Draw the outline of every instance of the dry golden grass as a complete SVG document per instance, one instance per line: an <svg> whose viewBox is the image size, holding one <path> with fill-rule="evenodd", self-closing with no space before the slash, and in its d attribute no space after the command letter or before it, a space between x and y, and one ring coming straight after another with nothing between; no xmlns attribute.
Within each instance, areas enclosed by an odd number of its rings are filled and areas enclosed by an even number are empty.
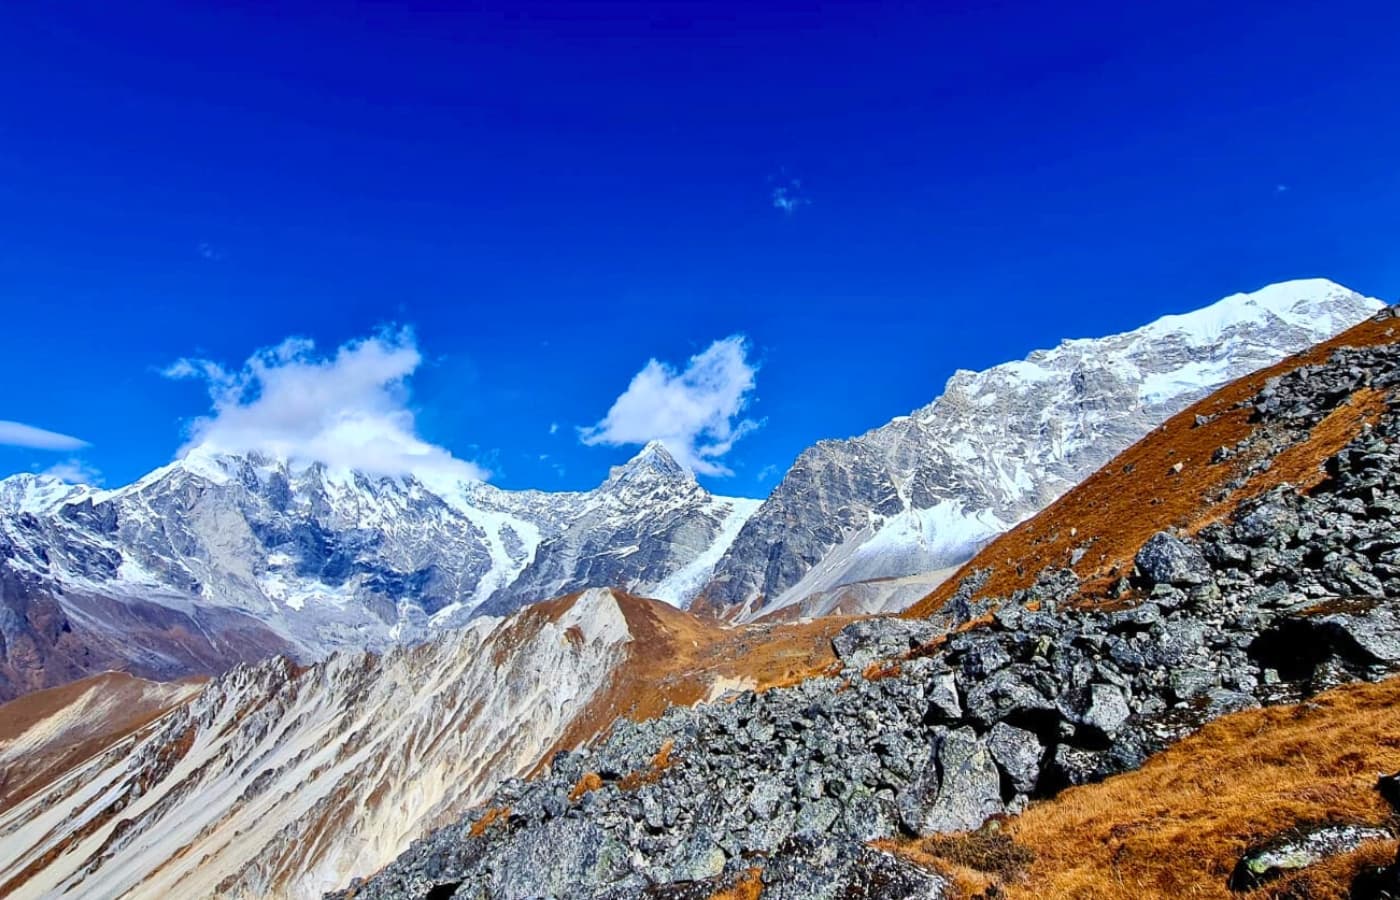
<svg viewBox="0 0 1400 900"><path fill-rule="evenodd" d="M755 867L748 869L729 887L712 894L709 900L759 900L763 892L763 886L761 878L761 869Z"/></svg>
<svg viewBox="0 0 1400 900"><path fill-rule="evenodd" d="M1008 898L1079 898L1099 900L1147 900L1175 898L1279 897L1342 898L1360 867L1394 860L1395 842L1379 842L1248 894L1232 894L1225 884L1243 849L1296 824L1327 821L1385 824L1393 814L1376 789L1377 775L1400 767L1400 677L1381 682L1334 689L1300 705L1242 712L1220 719L1151 760L1141 769L1094 785L1071 789L1051 800L1037 803L1004 825L1006 836L1029 857L1020 871L986 872L956 839L940 838L901 847L900 852L951 871L968 896L975 896L996 883Z"/></svg>
<svg viewBox="0 0 1400 900"><path fill-rule="evenodd" d="M511 808L507 806L490 808L473 824L469 830L470 837L481 837L493 824L506 821L510 816Z"/></svg>
<svg viewBox="0 0 1400 900"><path fill-rule="evenodd" d="M829 673L835 660L830 638L853 619L849 617L827 617L809 622L726 626L659 602L614 591L634 639L628 645L628 656L609 688L598 695L542 758L536 769L542 768L556 750L580 746L608 729L619 719L643 720L656 717L673 705L689 706L706 699L716 681L746 685L760 691L799 683L809 678ZM559 617L576 595L538 605L539 614Z"/></svg>
<svg viewBox="0 0 1400 900"><path fill-rule="evenodd" d="M989 570L989 578L977 594L982 597L1005 596L1031 585L1044 568L1068 566L1072 551L1084 545L1088 552L1075 569L1085 584L1086 595L1102 594L1120 576L1131 572L1135 551L1155 532L1172 526L1192 531L1226 515L1243 500L1284 482L1307 488L1321 479L1320 463L1350 441L1382 409L1383 399L1376 391L1362 390L1318 427L1307 440L1283 452L1270 469L1222 499L1227 483L1239 475L1247 460L1237 459L1211 464L1212 454L1221 446L1234 447L1254 430L1250 409L1233 407L1255 395L1269 377L1326 360L1334 350L1346 346L1370 346L1400 341L1394 319L1366 321L1335 338L1227 386L1175 416L1128 449L1038 515L995 540L931 594L902 614L907 617L927 617L944 604L967 574L979 569ZM1195 416L1204 415L1210 420L1198 427Z"/></svg>
<svg viewBox="0 0 1400 900"><path fill-rule="evenodd" d="M600 776L594 772L586 772L573 787L568 796L569 802L577 802L585 795L602 787L603 782Z"/></svg>

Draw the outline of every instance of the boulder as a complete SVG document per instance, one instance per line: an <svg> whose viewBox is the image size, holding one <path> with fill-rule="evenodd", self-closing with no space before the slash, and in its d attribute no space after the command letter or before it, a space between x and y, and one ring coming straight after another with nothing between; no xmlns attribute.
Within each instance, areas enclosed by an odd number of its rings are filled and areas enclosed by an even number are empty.
<svg viewBox="0 0 1400 900"><path fill-rule="evenodd" d="M999 721L992 728L987 737L987 744L994 760L1004 774L1014 793L1029 794L1035 789L1039 777L1040 763L1045 749L1034 733Z"/></svg>
<svg viewBox="0 0 1400 900"><path fill-rule="evenodd" d="M886 618L872 618L859 621L845 627L832 640L833 649L837 656L848 668L863 668L877 660L900 656L935 638L941 629L929 621Z"/></svg>
<svg viewBox="0 0 1400 900"><path fill-rule="evenodd" d="M1167 532L1158 532L1143 545L1135 559L1137 570L1150 585L1165 584L1177 586L1193 586L1208 583L1212 576L1211 569L1200 548L1194 543L1185 541Z"/></svg>
<svg viewBox="0 0 1400 900"><path fill-rule="evenodd" d="M908 831L920 835L973 830L979 827L989 818L1004 811L1001 798L1000 773L987 745L971 728L964 727L945 734L938 742L924 771L899 797L901 821Z"/></svg>
<svg viewBox="0 0 1400 900"><path fill-rule="evenodd" d="M1389 839L1393 836L1388 829L1368 825L1350 824L1301 826L1282 833L1245 851L1229 878L1229 887L1236 891L1252 890L1274 879L1305 868L1333 856L1351 852L1368 841Z"/></svg>
<svg viewBox="0 0 1400 900"><path fill-rule="evenodd" d="M1122 692L1119 688L1109 685L1096 683L1089 687L1089 706L1083 717L1083 724L1109 740L1113 738L1130 716L1131 712Z"/></svg>

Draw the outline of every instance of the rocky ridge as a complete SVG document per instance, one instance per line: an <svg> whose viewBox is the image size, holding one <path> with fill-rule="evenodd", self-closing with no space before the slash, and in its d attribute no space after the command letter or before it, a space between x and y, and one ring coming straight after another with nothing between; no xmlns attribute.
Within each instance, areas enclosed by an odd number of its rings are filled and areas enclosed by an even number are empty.
<svg viewBox="0 0 1400 900"><path fill-rule="evenodd" d="M835 642L846 668L838 675L688 709L645 723L623 722L593 747L558 755L546 777L503 784L483 811L431 835L371 880L353 887L354 897L698 896L754 876L788 896L829 896L859 877L843 864L874 838L967 830L1040 796L1130 769L1217 715L1292 700L1352 679L1376 680L1400 667L1400 404L1400 346L1338 351L1323 365L1305 366L1270 382L1248 403L1260 427L1249 437L1252 465L1265 470L1339 408L1370 392L1383 396L1380 413L1325 462L1326 479L1306 494L1283 484L1244 501L1230 517L1191 534L1160 532L1144 544L1108 603L1085 605L1073 571L1046 569L1034 586L1008 597L976 599L978 572L930 620L874 620L852 626ZM943 877L890 860L912 882L881 896L942 895ZM793 859L803 859L814 881L805 889L779 888Z"/></svg>

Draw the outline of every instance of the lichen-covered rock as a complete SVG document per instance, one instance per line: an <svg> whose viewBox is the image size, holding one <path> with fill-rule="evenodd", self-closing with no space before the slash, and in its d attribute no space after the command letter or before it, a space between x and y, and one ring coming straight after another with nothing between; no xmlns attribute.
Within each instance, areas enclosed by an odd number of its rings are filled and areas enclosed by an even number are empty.
<svg viewBox="0 0 1400 900"><path fill-rule="evenodd" d="M1016 793L1029 794L1035 790L1039 776L1041 759L1044 753L1044 748L1034 733L999 721L991 729L987 738L987 744L993 758Z"/></svg>
<svg viewBox="0 0 1400 900"><path fill-rule="evenodd" d="M929 769L936 771L936 777L931 777L927 771L900 798L900 811L905 827L915 834L924 835L970 830L980 827L987 819L1004 811L1001 797L1000 774L987 743L970 728L960 728L942 736L931 756Z"/></svg>
<svg viewBox="0 0 1400 900"><path fill-rule="evenodd" d="M838 658L848 667L863 668L877 660L900 656L934 638L940 631L931 622L886 618L871 618L855 622L842 629L832 640L833 648Z"/></svg>
<svg viewBox="0 0 1400 900"><path fill-rule="evenodd" d="M1211 569L1200 548L1167 532L1159 532L1149 539L1137 555L1135 562L1137 569L1150 585L1163 584L1178 586L1193 586L1207 583L1211 577Z"/></svg>
<svg viewBox="0 0 1400 900"><path fill-rule="evenodd" d="M1393 836L1388 829L1373 826L1352 824L1335 824L1299 827L1284 833L1262 844L1249 848L1242 856L1231 875L1228 886L1235 891L1251 890L1274 879L1315 864L1329 857L1353 851L1368 841L1389 839Z"/></svg>

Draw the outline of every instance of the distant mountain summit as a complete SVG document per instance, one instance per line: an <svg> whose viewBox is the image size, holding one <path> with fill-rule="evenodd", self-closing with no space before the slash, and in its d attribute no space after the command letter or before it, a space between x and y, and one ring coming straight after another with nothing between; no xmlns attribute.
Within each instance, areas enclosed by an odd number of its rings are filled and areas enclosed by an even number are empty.
<svg viewBox="0 0 1400 900"><path fill-rule="evenodd" d="M812 615L845 605L863 609L897 608L928 592L945 572L967 560L985 542L1044 507L1168 417L1223 384L1319 342L1365 319L1385 304L1322 278L1278 283L1252 293L1232 295L1192 313L1167 316L1134 331L1096 339L1071 340L981 372L958 370L933 403L853 439L821 442L803 452L764 504L748 519L702 593L704 604L728 616L755 617L781 610Z"/></svg>

